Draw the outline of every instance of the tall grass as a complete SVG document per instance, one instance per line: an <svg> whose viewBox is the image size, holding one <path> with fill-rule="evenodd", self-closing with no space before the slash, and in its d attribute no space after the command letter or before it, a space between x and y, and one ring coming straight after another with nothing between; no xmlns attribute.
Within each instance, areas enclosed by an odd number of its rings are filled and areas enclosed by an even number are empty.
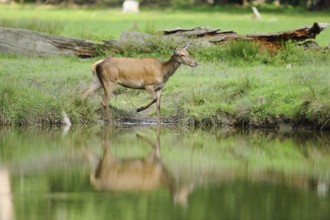
<svg viewBox="0 0 330 220"><path fill-rule="evenodd" d="M199 61L202 62L222 62L234 66L269 65L274 66L293 65L318 65L319 62L326 62L329 57L329 53L326 49L322 50L306 50L303 46L298 46L293 42L285 42L277 49L269 49L260 43L251 41L230 41L225 44L204 46L197 42L192 44L189 49L191 55ZM161 59L168 59L174 48L182 46L186 44L188 40L182 39L161 39L156 35L152 37L149 36L145 38L143 43L139 40L129 39L116 44L118 46L113 46L108 50L103 51L103 56L109 55L113 56L136 57L157 57Z"/></svg>
<svg viewBox="0 0 330 220"><path fill-rule="evenodd" d="M0 27L4 27L17 28L27 29L39 32L41 32L54 35L60 35L64 28L64 22L53 20L42 20L35 18L29 18L27 19L19 19L15 20L11 19L1 19L0 22Z"/></svg>
<svg viewBox="0 0 330 220"><path fill-rule="evenodd" d="M201 124L210 123L208 124L234 125L267 126L271 127L288 122L298 125L305 124L320 128L329 127L330 106L328 101L330 96L328 88L330 85L328 78L328 73L324 70L316 70L310 67L295 67L291 69L284 67L271 68L266 66L260 66L256 67L248 67L244 70L236 68L229 70L224 69L219 71L214 71L211 78L207 77L208 74L203 74L203 79L198 78L194 86L182 92L179 97L177 103L184 103L179 108L184 109L186 117L191 119L186 121ZM300 77L311 78L308 82L301 81Z"/></svg>
<svg viewBox="0 0 330 220"><path fill-rule="evenodd" d="M21 57L6 55L2 55L0 70L1 85L0 86L0 107L2 118L1 123L21 125L32 124L61 124L61 111L69 111L72 118L75 122L79 111L79 117L86 121L93 116L90 111L91 107L76 103L75 98L79 92L74 84L79 85L79 79L80 69L84 69L83 64L73 61L73 58L61 57L50 57L46 58L28 57ZM76 69L73 68L75 65Z"/></svg>

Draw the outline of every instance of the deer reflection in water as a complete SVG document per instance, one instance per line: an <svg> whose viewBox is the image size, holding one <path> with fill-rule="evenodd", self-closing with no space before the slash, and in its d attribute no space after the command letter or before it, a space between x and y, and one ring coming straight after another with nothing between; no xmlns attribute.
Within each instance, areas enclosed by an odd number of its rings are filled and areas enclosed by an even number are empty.
<svg viewBox="0 0 330 220"><path fill-rule="evenodd" d="M160 126L157 126L157 131L156 144L146 137L139 135L136 136L152 147L151 153L145 157L141 158L118 159L114 157L109 146L108 133L106 130L102 141L103 153L102 158L98 159L95 155L88 153L88 159L92 167L92 171L90 174L90 180L92 185L96 190L109 191L152 191L163 187L168 189L172 196L174 203L183 206L187 206L188 195L192 192L194 187L192 183L180 186L169 172L161 161L160 146Z"/></svg>

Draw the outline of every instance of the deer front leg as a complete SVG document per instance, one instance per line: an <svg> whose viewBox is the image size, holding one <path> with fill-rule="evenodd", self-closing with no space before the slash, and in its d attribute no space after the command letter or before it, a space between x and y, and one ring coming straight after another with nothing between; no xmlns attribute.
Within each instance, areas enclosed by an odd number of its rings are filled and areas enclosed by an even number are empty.
<svg viewBox="0 0 330 220"><path fill-rule="evenodd" d="M152 97L154 99L149 103L148 104L137 109L137 113L138 112L142 111L148 108L157 101L157 96L153 86L146 86L145 89Z"/></svg>

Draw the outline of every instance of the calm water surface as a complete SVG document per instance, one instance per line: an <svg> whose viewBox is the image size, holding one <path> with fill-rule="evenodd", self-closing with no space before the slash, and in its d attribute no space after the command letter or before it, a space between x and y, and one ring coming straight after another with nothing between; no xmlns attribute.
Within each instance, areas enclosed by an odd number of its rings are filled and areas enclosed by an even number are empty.
<svg viewBox="0 0 330 220"><path fill-rule="evenodd" d="M0 220L42 220L123 219L127 220L150 219L154 220L163 219L222 219L226 220L235 219L288 219L307 220L330 219L330 134L306 132L292 133L269 131L196 130L192 131L168 127L143 126L145 127L122 127L118 128L96 127L72 128L66 132L62 129L0 128Z"/></svg>

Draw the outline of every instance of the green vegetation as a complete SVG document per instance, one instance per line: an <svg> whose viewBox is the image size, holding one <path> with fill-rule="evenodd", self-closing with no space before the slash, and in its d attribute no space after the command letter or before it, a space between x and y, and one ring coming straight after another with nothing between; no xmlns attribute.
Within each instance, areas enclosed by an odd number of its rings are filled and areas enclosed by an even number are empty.
<svg viewBox="0 0 330 220"><path fill-rule="evenodd" d="M273 54L253 43L235 42L226 45L201 48L193 45L190 49L192 56L202 64L197 68L181 67L165 86L162 98L162 116L165 121L191 125L252 126L276 126L283 123L294 125L305 125L320 129L330 128L330 79L328 71L330 67L330 50L306 50L291 43L286 43L281 50ZM106 39L119 36L122 31L135 30L145 32L153 32L158 29L171 28L175 26L188 27L201 26L222 27L226 29L236 30L240 33L270 32L294 28L318 21L329 21L325 13L312 13L296 10L286 14L285 8L279 13L272 11L265 13L263 22L251 19L251 14L245 9L218 9L185 11L168 9L162 11L143 9L141 14L121 14L119 9L71 9L55 7L38 7L31 5L1 5L5 26L16 26L67 36L79 37L97 40ZM99 58L84 60L72 57L32 57L8 55L0 55L0 123L16 125L31 124L61 124L62 111L66 112L74 124L97 123L103 120L101 105L101 93L96 93L83 102L79 97L80 93L91 81L90 65ZM137 114L134 109L148 102L150 98L146 92L119 88L110 102L115 118L129 118L134 119L149 118L155 115L154 107L147 113ZM152 41L144 48L134 48L134 44L128 44L126 50L106 51L107 56L152 57L167 60L176 46L173 42L163 45ZM330 38L330 28L321 33L316 40L320 45L325 46ZM50 29L41 29L46 26Z"/></svg>
<svg viewBox="0 0 330 220"><path fill-rule="evenodd" d="M17 20L7 19L1 19L0 22L0 27L9 27L22 28L31 30L39 32L47 33L53 35L58 35L62 33L64 26L64 22L54 21L41 20L34 18L31 19L21 19Z"/></svg>
<svg viewBox="0 0 330 220"><path fill-rule="evenodd" d="M265 33L288 30L313 24L315 22L330 22L327 11L321 12L311 12L300 9L296 9L291 7L271 8L264 7L260 8L260 12L263 16L263 20L254 20L252 11L249 7L243 8L229 6L209 7L190 7L186 9L164 8L155 7L141 8L141 13L137 14L122 14L121 8L107 7L76 8L53 6L38 6L27 4L17 4L15 5L0 5L1 15L1 26L7 25L16 27L27 28L31 27L30 23L42 23L51 24L56 31L61 30L59 35L89 39L94 40L101 40L119 37L122 32L127 31L132 31L147 32L176 27L190 28L200 26L208 26L214 28L219 28L225 30L233 30L240 34L259 33ZM317 37L317 42L322 46L329 45L330 29L326 29L321 35ZM36 30L40 30L38 27L34 26Z"/></svg>
<svg viewBox="0 0 330 220"><path fill-rule="evenodd" d="M320 128L328 128L330 112L330 81L328 76L329 62L319 62L323 59L329 59L329 53L315 52L308 52L310 54L309 61L305 59L305 64L292 63L292 68L287 68L285 63L274 66L270 65L249 65L244 68L238 64L221 61L213 63L203 63L197 68L181 67L170 80L164 89L162 101L162 116L168 120L186 124L235 125L276 126L279 122L288 122L298 124L307 124ZM96 93L84 101L80 101L79 94L91 81L90 66L93 60L79 60L78 58L58 57L37 58L9 56L2 55L1 59L2 63L0 71L1 85L0 89L1 93L0 104L2 113L1 122L12 124L61 124L61 114L64 110L69 116L73 123L95 123L104 117L100 109L101 93ZM146 103L150 98L147 92L120 88L110 102L113 107L122 111L115 111L115 117L128 117L135 118L140 116L134 110ZM152 117L155 113L152 107L148 117ZM235 62L243 62L244 58L237 58Z"/></svg>

